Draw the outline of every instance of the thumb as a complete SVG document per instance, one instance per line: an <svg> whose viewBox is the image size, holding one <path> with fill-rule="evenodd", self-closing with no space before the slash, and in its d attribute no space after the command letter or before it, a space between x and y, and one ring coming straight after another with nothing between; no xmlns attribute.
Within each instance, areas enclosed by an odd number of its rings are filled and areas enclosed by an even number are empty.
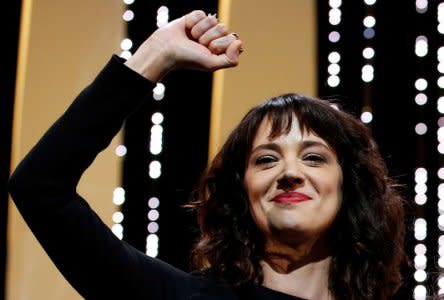
<svg viewBox="0 0 444 300"><path fill-rule="evenodd" d="M212 68L210 69L216 70L224 68L228 68L237 66L239 63L239 57L243 50L242 49L242 41L240 40L236 40L231 43L223 54L217 55L216 59L213 61L214 65L209 67Z"/></svg>

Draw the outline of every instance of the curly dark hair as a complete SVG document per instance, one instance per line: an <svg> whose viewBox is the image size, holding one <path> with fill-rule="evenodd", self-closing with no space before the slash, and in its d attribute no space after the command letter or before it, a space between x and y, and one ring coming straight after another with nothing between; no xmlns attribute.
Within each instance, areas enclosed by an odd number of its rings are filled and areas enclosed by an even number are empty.
<svg viewBox="0 0 444 300"><path fill-rule="evenodd" d="M326 141L336 152L343 174L343 198L340 209L330 231L332 254L329 278L329 289L334 294L336 299L386 299L395 293L402 281L400 267L406 258L404 247L405 228L404 217L404 200L399 191L398 184L389 178L387 168L368 127L351 114L341 110L333 100L323 100L291 93L272 98L252 108L233 131L206 171L192 196L190 204L197 214L200 236L191 253L191 263L193 268L203 272L209 272L217 279L227 283L236 288L253 283L261 285L263 278L260 262L264 256L264 240L252 217L243 183L243 179L253 140L262 120L267 116L272 122L271 137L290 132L292 115L296 115L302 129L311 131Z"/></svg>

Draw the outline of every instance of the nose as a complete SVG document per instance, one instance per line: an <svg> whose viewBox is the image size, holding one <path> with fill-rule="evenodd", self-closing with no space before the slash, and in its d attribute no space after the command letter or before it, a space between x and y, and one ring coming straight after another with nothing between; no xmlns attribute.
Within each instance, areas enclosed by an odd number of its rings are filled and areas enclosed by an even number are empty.
<svg viewBox="0 0 444 300"><path fill-rule="evenodd" d="M302 175L300 171L298 171L293 168L291 169L287 168L283 173L278 180L278 187L279 189L288 190L294 189L296 185L297 186L303 184L304 180L304 176Z"/></svg>

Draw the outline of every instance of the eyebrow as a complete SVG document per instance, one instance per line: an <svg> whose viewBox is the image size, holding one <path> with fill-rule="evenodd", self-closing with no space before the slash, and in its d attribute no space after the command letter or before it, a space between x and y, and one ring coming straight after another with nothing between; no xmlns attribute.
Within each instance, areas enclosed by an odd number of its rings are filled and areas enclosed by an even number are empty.
<svg viewBox="0 0 444 300"><path fill-rule="evenodd" d="M301 143L303 149L313 147L322 147L329 151L334 152L329 146L324 143L318 141L312 140L303 140ZM269 143L263 144L261 144L256 147L252 149L251 154L257 151L262 150L270 150L279 151L280 147L277 143L273 142Z"/></svg>

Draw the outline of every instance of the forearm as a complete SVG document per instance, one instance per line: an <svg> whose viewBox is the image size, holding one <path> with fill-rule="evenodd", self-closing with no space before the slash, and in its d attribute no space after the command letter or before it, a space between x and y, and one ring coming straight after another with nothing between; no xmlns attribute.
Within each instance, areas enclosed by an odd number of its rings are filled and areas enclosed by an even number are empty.
<svg viewBox="0 0 444 300"><path fill-rule="evenodd" d="M90 85L82 91L68 109L54 124L46 133L20 164L12 175L10 182L11 193L16 201L27 200L20 197L20 193L33 193L37 190L46 189L65 190L73 192L81 175L94 159L96 155L108 145L121 126L125 118L142 103L145 96L150 92L154 85L122 64L119 58L114 57Z"/></svg>

